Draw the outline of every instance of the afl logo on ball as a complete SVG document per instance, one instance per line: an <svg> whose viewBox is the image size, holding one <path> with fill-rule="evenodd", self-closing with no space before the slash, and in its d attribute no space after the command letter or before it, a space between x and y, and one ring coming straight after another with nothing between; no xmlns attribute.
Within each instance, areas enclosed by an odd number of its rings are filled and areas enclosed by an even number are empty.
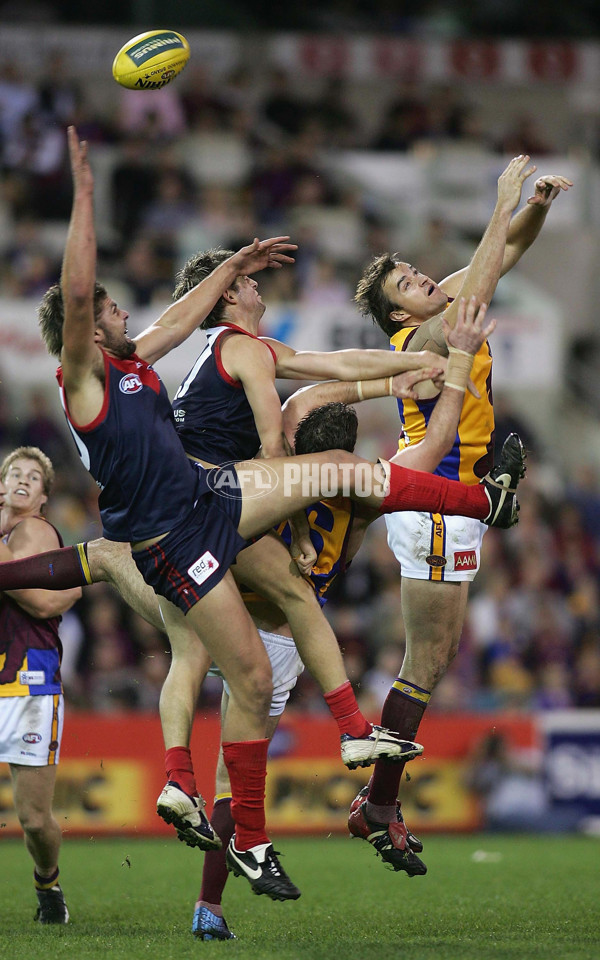
<svg viewBox="0 0 600 960"><path fill-rule="evenodd" d="M139 392L143 387L142 381L138 375L133 373L123 376L119 383L119 390L125 394L131 394Z"/></svg>
<svg viewBox="0 0 600 960"><path fill-rule="evenodd" d="M446 565L447 561L445 557L437 555L430 555L426 557L426 563L433 567L441 567Z"/></svg>
<svg viewBox="0 0 600 960"><path fill-rule="evenodd" d="M42 738L40 734L32 732L27 732L29 733L24 734L22 738L25 743L33 744L41 742Z"/></svg>

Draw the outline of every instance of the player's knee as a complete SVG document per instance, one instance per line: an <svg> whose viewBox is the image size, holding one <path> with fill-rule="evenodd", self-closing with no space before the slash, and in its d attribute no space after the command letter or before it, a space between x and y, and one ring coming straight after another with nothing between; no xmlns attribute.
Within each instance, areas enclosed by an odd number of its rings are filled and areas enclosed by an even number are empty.
<svg viewBox="0 0 600 960"><path fill-rule="evenodd" d="M289 574L275 579L269 586L270 594L267 598L286 613L291 605L300 604L317 604L313 588L302 576L289 572Z"/></svg>
<svg viewBox="0 0 600 960"><path fill-rule="evenodd" d="M246 713L266 716L270 706L273 688L272 683L272 674L270 661L265 656L264 660L246 665L235 680L229 679L230 690Z"/></svg>
<svg viewBox="0 0 600 960"><path fill-rule="evenodd" d="M29 808L25 810L18 811L19 821L23 830L30 839L35 841L43 838L48 826L48 816L46 812L42 810L34 808Z"/></svg>

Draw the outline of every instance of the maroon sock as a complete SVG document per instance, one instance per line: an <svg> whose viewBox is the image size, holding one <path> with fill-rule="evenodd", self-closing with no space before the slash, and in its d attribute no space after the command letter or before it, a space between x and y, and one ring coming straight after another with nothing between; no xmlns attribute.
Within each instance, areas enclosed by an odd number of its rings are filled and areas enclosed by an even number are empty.
<svg viewBox="0 0 600 960"><path fill-rule="evenodd" d="M93 582L87 559L87 542L72 546L54 550L17 560L0 563L0 591L17 589L34 588L60 590L87 585Z"/></svg>
<svg viewBox="0 0 600 960"><path fill-rule="evenodd" d="M423 715L430 698L429 692L398 677L389 691L382 710L381 725L399 733L402 738L414 741ZM378 806L395 806L398 797L400 782L405 763L392 762L384 760L376 760L369 786L368 802Z"/></svg>
<svg viewBox="0 0 600 960"><path fill-rule="evenodd" d="M229 742L222 744L224 759L230 779L232 797L231 812L235 825L235 847L241 852L259 844L270 842L265 827L265 816L264 803L267 755L269 740L265 738L260 740Z"/></svg>
<svg viewBox="0 0 600 960"><path fill-rule="evenodd" d="M367 736L371 729L371 724L365 719L358 706L355 695L349 679L343 684L323 696L328 705L333 717L337 722L340 734L348 733L352 736L357 737Z"/></svg>
<svg viewBox="0 0 600 960"><path fill-rule="evenodd" d="M179 746L167 749L165 755L165 768L168 781L174 781L179 784L180 788L190 796L196 797L198 793L193 768L190 749L187 747Z"/></svg>
<svg viewBox="0 0 600 960"><path fill-rule="evenodd" d="M405 510L471 517L484 521L490 513L491 507L484 486L480 484L468 485L431 474L402 467L396 464L390 464L389 490L380 507L381 513L390 513Z"/></svg>
<svg viewBox="0 0 600 960"><path fill-rule="evenodd" d="M235 830L235 826L231 810L231 797L225 797L215 802L210 822L214 831L222 841L222 849L205 853L201 887L198 901L213 905L221 904L222 894L227 881L228 875L226 864L226 849Z"/></svg>

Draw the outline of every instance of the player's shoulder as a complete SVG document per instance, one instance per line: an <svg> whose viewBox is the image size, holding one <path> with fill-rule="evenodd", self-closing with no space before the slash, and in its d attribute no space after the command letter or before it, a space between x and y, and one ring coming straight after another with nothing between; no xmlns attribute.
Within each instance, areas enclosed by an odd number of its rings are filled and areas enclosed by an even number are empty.
<svg viewBox="0 0 600 960"><path fill-rule="evenodd" d="M420 327L423 322L413 318L409 318L393 335L390 339L390 344L391 348L397 351L404 350L410 342Z"/></svg>
<svg viewBox="0 0 600 960"><path fill-rule="evenodd" d="M264 361L275 356L271 345L261 339L243 331L232 331L226 333L222 340L221 349L221 355L225 354L239 362L240 360L248 362Z"/></svg>
<svg viewBox="0 0 600 960"><path fill-rule="evenodd" d="M8 545L11 546L20 542L30 541L34 541L42 546L48 544L55 545L59 540L58 530L45 518L39 515L32 515L21 519L14 525L8 536Z"/></svg>

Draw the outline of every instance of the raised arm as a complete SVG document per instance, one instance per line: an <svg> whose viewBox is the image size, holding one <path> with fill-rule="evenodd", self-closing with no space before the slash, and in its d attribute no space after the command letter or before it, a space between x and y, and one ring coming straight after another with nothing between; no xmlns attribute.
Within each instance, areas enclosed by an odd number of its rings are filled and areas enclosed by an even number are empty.
<svg viewBox="0 0 600 960"><path fill-rule="evenodd" d="M215 268L210 275L177 301L166 309L158 319L135 338L137 354L149 363L154 363L184 341L196 330L228 288L232 285L238 276L252 274L268 267L279 268L286 263L293 263L295 259L290 254L297 249L297 245L289 243L289 237L276 237L261 241L257 238L249 245L242 248L231 257Z"/></svg>
<svg viewBox="0 0 600 960"><path fill-rule="evenodd" d="M73 198L71 214L61 273L61 287L64 311L62 364L67 381L76 379L78 375L84 374L97 359L98 349L94 342L94 317L93 306L96 271L96 243L93 207L93 178L88 158L87 142L79 142L75 128L70 126L67 133L73 185Z"/></svg>
<svg viewBox="0 0 600 960"><path fill-rule="evenodd" d="M527 204L511 219L500 275L504 276L518 261L535 240L540 232L552 203L562 190L567 191L574 183L561 175L544 175L536 179L534 187L534 195L527 199ZM441 284L442 289L451 297L456 296L460 290L468 269L466 267L446 278Z"/></svg>
<svg viewBox="0 0 600 960"><path fill-rule="evenodd" d="M451 327L456 323L459 297L469 298L474 295L478 300L489 303L502 273L508 269L507 246L511 233L522 238L525 232L520 214L511 221L512 212L519 204L523 182L536 170L534 165L528 166L529 156L518 156L511 161L498 179L498 198L493 214L482 239L468 267L452 275L442 282L441 287L448 296L457 298L444 310L444 315ZM411 341L409 350L426 349L446 353L441 314L421 324ZM525 217L525 224L536 219L538 214L530 214ZM530 207L537 206L538 202L534 196ZM518 223L515 231L514 221Z"/></svg>
<svg viewBox="0 0 600 960"><path fill-rule="evenodd" d="M6 559L17 560L55 549L60 545L53 527L42 519L35 517L29 517L19 522L10 535L5 549L10 556L5 557L2 550L2 560ZM81 588L74 588L69 590L55 591L39 589L24 589L5 591L6 595L14 599L25 612L38 619L46 619L62 615L81 597Z"/></svg>
<svg viewBox="0 0 600 960"><path fill-rule="evenodd" d="M533 196L527 199L527 204L511 219L501 273L501 277L512 268L531 245L537 237L545 221L548 212L553 201L559 194L561 190L566 191L573 185L572 181L560 175L545 175L538 178L535 182Z"/></svg>
<svg viewBox="0 0 600 960"><path fill-rule="evenodd" d="M73 186L73 202L61 273L61 286L64 319L62 331L61 362L65 389L71 413L79 423L90 423L102 408L104 371L102 354L95 340L94 296L96 275L96 243L93 204L93 177L88 158L87 142L79 141L75 127L69 126L67 134Z"/></svg>

